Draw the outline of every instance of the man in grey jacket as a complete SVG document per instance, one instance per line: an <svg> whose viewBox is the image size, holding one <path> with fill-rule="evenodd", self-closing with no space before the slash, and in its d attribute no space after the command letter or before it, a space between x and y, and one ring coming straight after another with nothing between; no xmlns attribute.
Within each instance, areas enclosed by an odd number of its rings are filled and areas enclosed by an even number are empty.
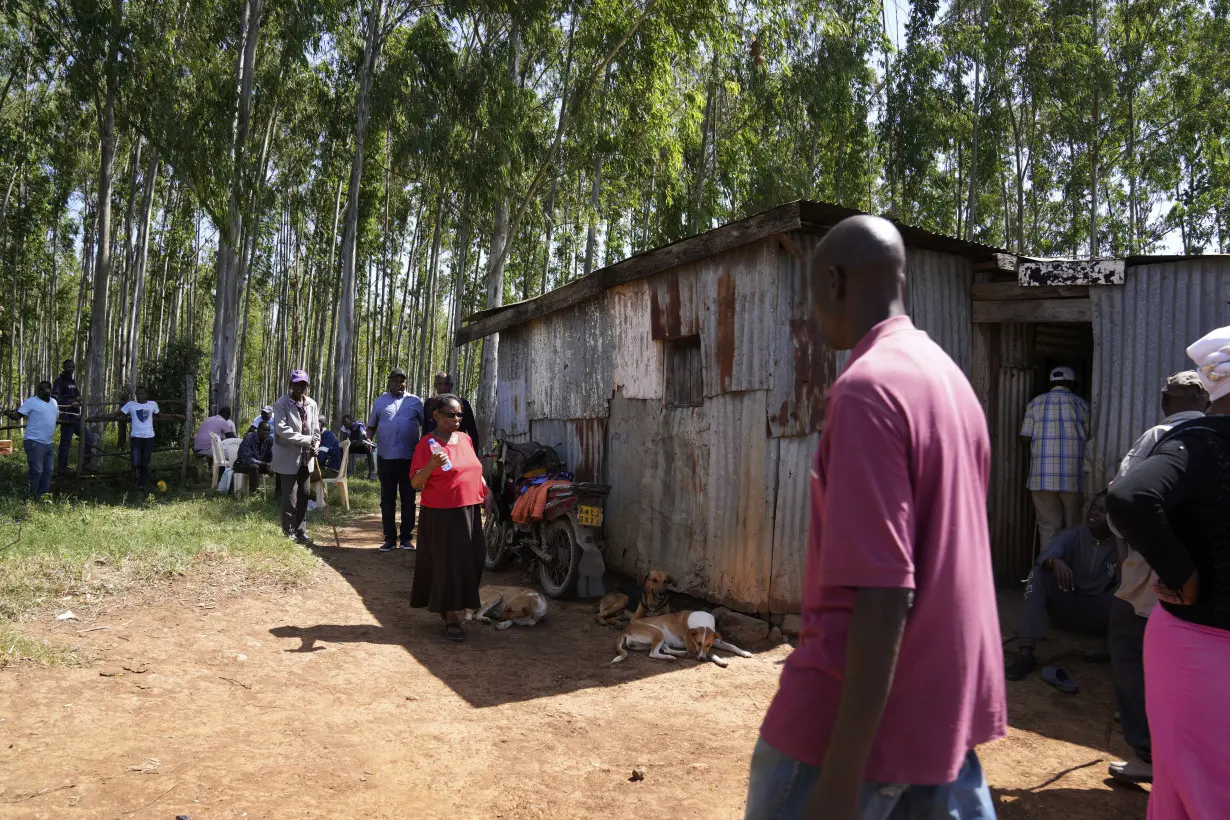
<svg viewBox="0 0 1230 820"><path fill-rule="evenodd" d="M311 544L306 532L306 514L311 488L311 477L315 469L315 456L320 443L321 433L318 405L307 394L310 380L306 371L299 369L290 373L290 391L275 402L273 417L275 434L273 448L272 471L279 475L283 533L300 544Z"/></svg>
<svg viewBox="0 0 1230 820"><path fill-rule="evenodd" d="M1008 680L1021 680L1034 669L1034 647L1044 633L1047 613L1068 628L1084 634L1105 635L1108 627L1112 602L1119 582L1116 539L1108 524L1105 492L1097 494L1091 503L1085 525L1068 529L1058 534L1039 558L1027 581L1025 604L1018 633L1018 657L1004 669Z"/></svg>

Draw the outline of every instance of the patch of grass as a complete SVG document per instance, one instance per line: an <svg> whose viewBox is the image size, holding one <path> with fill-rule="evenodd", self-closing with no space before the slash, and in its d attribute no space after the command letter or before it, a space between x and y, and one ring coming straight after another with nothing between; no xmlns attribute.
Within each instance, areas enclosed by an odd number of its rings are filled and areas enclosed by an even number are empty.
<svg viewBox="0 0 1230 820"><path fill-rule="evenodd" d="M271 480L267 480L266 495L247 499L220 495L205 486L207 479L181 484L177 470L158 475L169 487L146 498L138 496L128 475L56 482L54 500L28 504L21 495L25 485L25 460L19 452L14 457L0 458L0 485L8 493L0 496L0 635L3 656L49 661L63 652L13 632L11 623L66 596L107 596L203 571L225 576L228 586L238 589L245 585L294 585L307 582L321 563L313 554L283 537L280 527L280 515ZM336 490L330 494L338 527L379 508L377 483L351 479L351 511L340 510ZM324 511L309 512L309 526L316 541L329 544L333 537ZM162 464L172 466L174 454L165 454Z"/></svg>
<svg viewBox="0 0 1230 820"><path fill-rule="evenodd" d="M75 649L54 646L46 642L23 635L7 626L0 625L0 668L21 663L34 663L44 665L72 665L80 663L82 659Z"/></svg>

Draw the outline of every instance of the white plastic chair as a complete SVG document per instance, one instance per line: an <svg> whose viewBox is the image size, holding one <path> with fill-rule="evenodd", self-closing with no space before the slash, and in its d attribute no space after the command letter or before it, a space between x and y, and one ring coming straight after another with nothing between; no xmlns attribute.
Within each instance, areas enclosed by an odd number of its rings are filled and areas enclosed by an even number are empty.
<svg viewBox="0 0 1230 820"><path fill-rule="evenodd" d="M210 433L210 438L212 458L211 473L211 487L216 489L219 483L221 473L228 465L224 459L224 454L220 437L215 433Z"/></svg>
<svg viewBox="0 0 1230 820"><path fill-rule="evenodd" d="M350 445L350 440L341 442L341 457L337 478L325 478L317 484L316 501L318 507L325 506L327 499L327 485L332 484L337 485L341 502L345 510L350 510L347 479L347 470Z"/></svg>
<svg viewBox="0 0 1230 820"><path fill-rule="evenodd" d="M219 444L219 449L223 455L223 468L235 466L235 461L239 455L239 445L245 442L241 439L227 439ZM237 493L244 485L243 479L248 478L232 470L231 475L231 492Z"/></svg>

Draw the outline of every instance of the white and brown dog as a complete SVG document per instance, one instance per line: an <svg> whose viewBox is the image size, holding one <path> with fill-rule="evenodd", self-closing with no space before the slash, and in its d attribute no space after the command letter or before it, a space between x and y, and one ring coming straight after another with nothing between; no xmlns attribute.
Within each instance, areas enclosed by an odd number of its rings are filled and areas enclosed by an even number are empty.
<svg viewBox="0 0 1230 820"><path fill-rule="evenodd" d="M533 626L547 615L548 607L546 599L540 592L524 587L484 586L479 589L480 608L473 612L467 612L466 620L474 620L483 623L492 623L494 619L497 630L505 630L516 624L522 626Z"/></svg>
<svg viewBox="0 0 1230 820"><path fill-rule="evenodd" d="M644 618L668 614L670 610L668 584L672 581L667 574L659 570L651 570L646 577L636 611L630 614L626 610L629 600L628 596L619 592L607 594L599 603L596 620L603 625L612 625L613 621L623 619L634 621Z"/></svg>
<svg viewBox="0 0 1230 820"><path fill-rule="evenodd" d="M612 664L624 660L628 654L628 649L649 649L649 658L673 661L678 658L693 656L702 661L712 661L723 668L727 666L728 660L712 653L715 648L744 657L751 657L750 653L724 641L716 629L715 619L711 613L700 611L682 611L677 613L633 620L623 631L617 641L618 656L613 659Z"/></svg>

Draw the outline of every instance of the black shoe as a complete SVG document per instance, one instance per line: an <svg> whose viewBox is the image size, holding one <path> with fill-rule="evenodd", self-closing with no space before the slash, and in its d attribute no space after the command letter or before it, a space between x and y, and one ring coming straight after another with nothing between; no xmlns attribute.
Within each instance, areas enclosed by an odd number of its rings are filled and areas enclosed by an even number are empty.
<svg viewBox="0 0 1230 820"><path fill-rule="evenodd" d="M302 531L296 531L293 535L294 540L299 544L307 546L312 546L313 544L312 540L308 537L306 533Z"/></svg>
<svg viewBox="0 0 1230 820"><path fill-rule="evenodd" d="M379 552L389 552L393 551L397 549L397 544L392 541L386 541L379 547Z"/></svg>
<svg viewBox="0 0 1230 820"><path fill-rule="evenodd" d="M1005 676L1008 681L1018 681L1024 678L1032 672L1037 665L1032 652L1027 654L1023 652L1018 654L1015 660L1006 666L1005 671Z"/></svg>
<svg viewBox="0 0 1230 820"><path fill-rule="evenodd" d="M415 551L416 547L411 540L402 540L399 545L400 550Z"/></svg>

